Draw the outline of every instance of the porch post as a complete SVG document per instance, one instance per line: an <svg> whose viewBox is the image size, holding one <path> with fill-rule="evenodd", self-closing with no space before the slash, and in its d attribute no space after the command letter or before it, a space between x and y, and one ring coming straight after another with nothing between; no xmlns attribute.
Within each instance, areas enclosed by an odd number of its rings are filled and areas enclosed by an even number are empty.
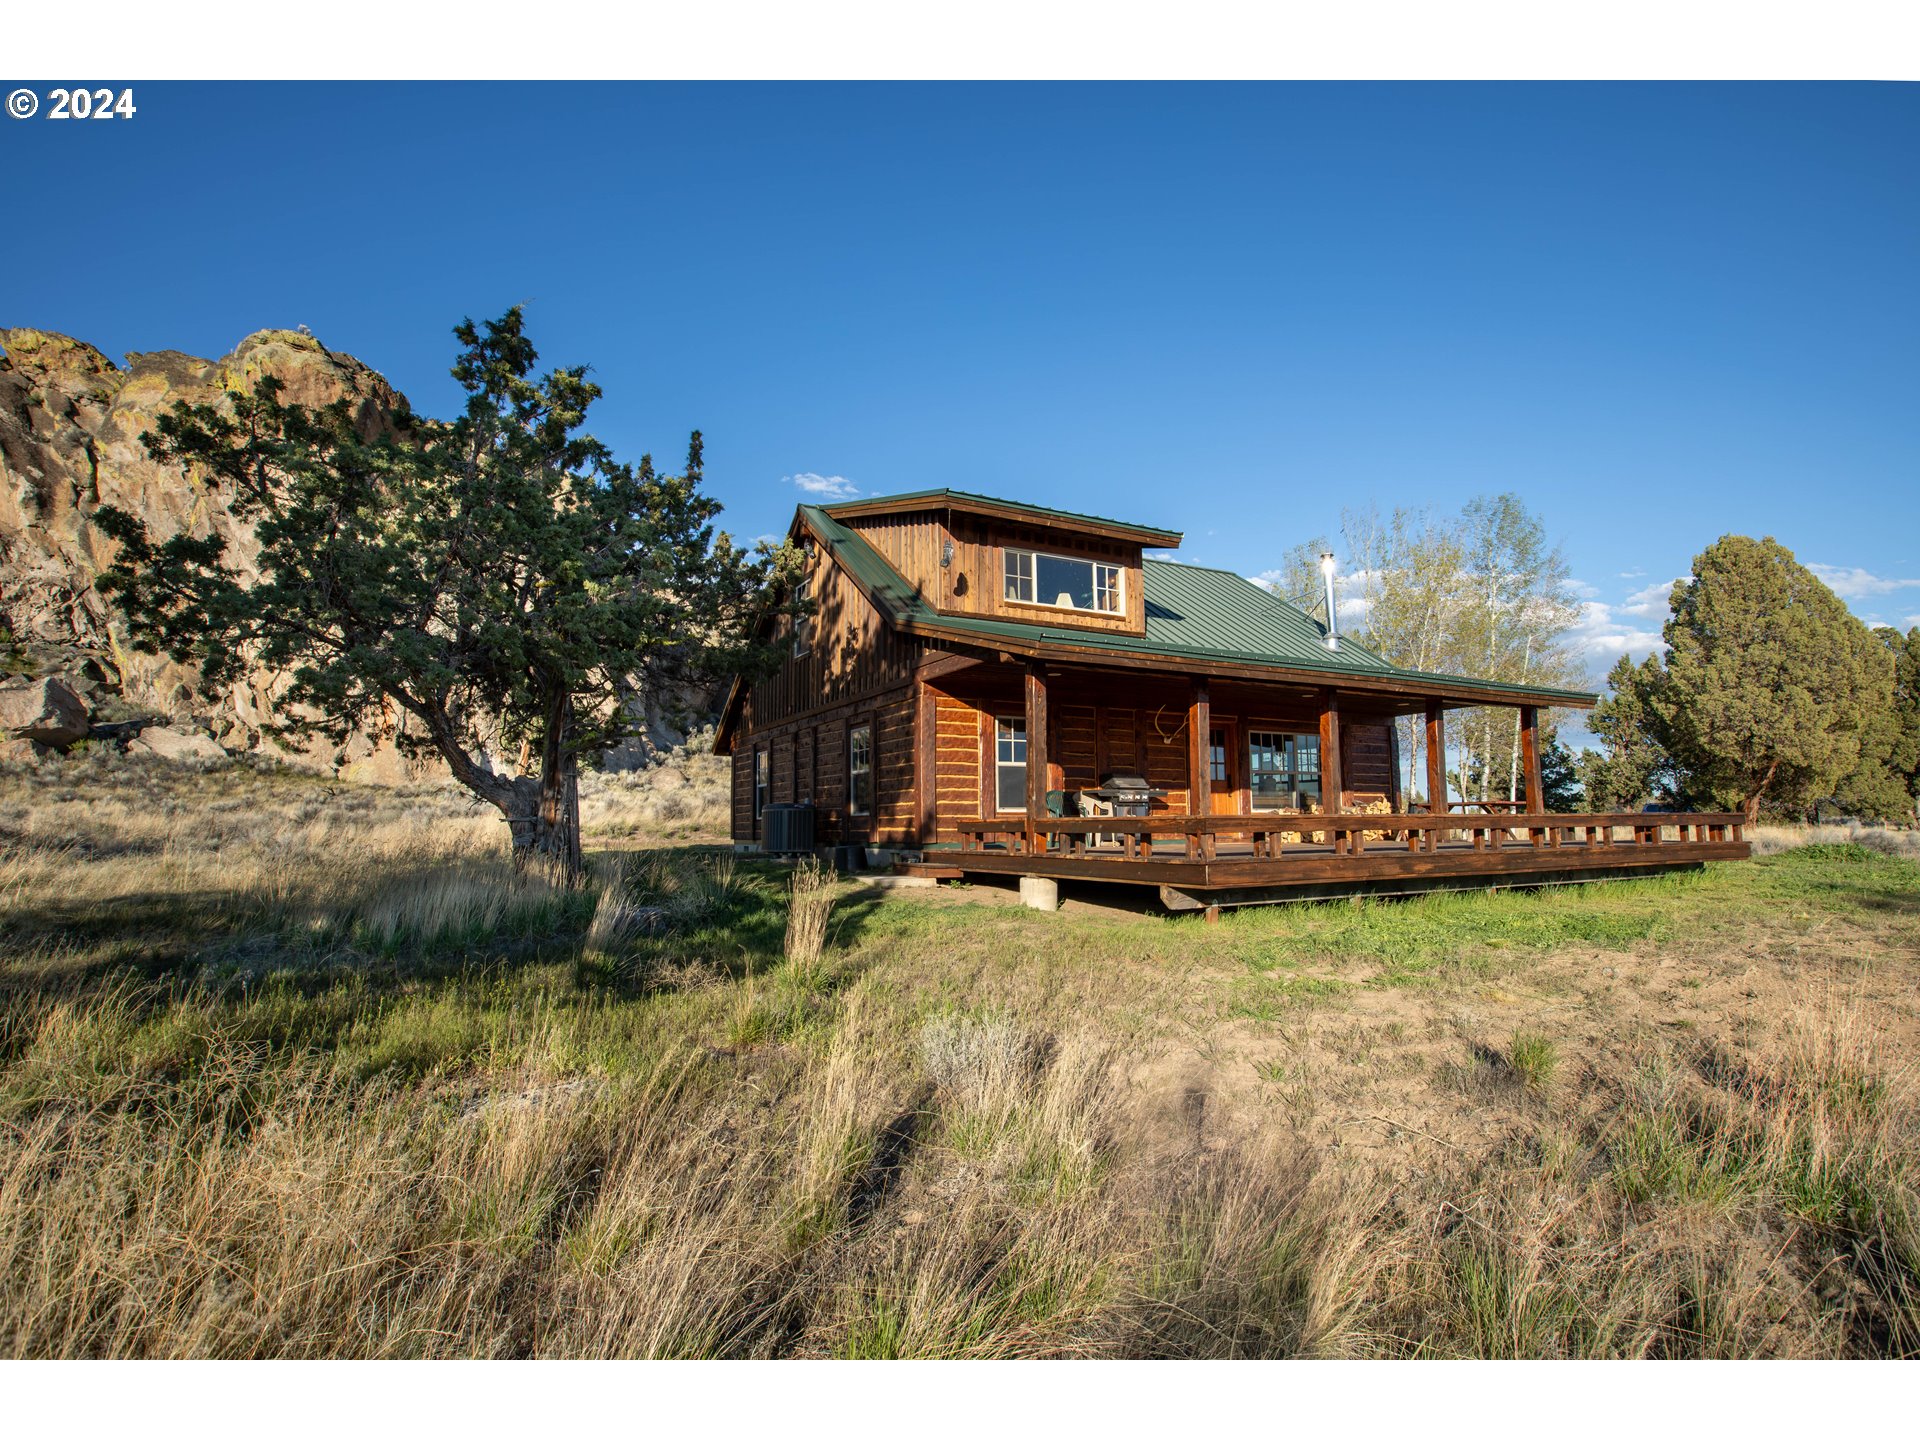
<svg viewBox="0 0 1920 1440"><path fill-rule="evenodd" d="M1210 815L1210 735L1210 693L1207 681L1203 677L1193 680L1192 697L1188 712L1190 793L1189 798L1189 815L1200 816Z"/></svg>
<svg viewBox="0 0 1920 1440"><path fill-rule="evenodd" d="M1428 700L1426 708L1425 731L1428 803L1430 814L1446 814L1447 809L1444 728L1444 708L1438 700Z"/></svg>
<svg viewBox="0 0 1920 1440"><path fill-rule="evenodd" d="M1537 706L1526 705L1519 707L1523 771L1526 790L1527 813L1540 814L1545 812L1538 741L1538 721Z"/></svg>
<svg viewBox="0 0 1920 1440"><path fill-rule="evenodd" d="M1047 730L1048 726L1048 695L1046 674L1038 661L1029 661L1025 675L1026 784L1026 807L1029 824L1028 848L1030 852L1043 847L1037 841L1035 822L1047 819L1046 800L1048 781Z"/></svg>
<svg viewBox="0 0 1920 1440"><path fill-rule="evenodd" d="M914 789L917 841L923 847L935 844L937 828L937 758L938 724L937 696L924 679L916 679L914 687L915 701L915 750Z"/></svg>
<svg viewBox="0 0 1920 1440"><path fill-rule="evenodd" d="M1323 692L1320 722L1320 750L1322 813L1337 814L1342 812L1341 792L1343 788L1341 758L1341 731L1338 696L1331 688Z"/></svg>

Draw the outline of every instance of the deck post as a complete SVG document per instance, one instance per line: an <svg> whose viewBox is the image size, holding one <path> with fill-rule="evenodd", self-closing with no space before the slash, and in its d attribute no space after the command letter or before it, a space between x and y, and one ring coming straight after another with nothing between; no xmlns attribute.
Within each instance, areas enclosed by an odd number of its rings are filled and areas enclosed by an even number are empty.
<svg viewBox="0 0 1920 1440"><path fill-rule="evenodd" d="M1210 692L1206 678L1194 678L1192 685L1192 696L1188 712L1189 748L1189 814L1196 816L1205 816L1211 813L1210 756L1211 723L1210 718Z"/></svg>
<svg viewBox="0 0 1920 1440"><path fill-rule="evenodd" d="M1527 814L1545 814L1545 807L1542 786L1538 734L1538 711L1536 705L1519 706L1520 732Z"/></svg>
<svg viewBox="0 0 1920 1440"><path fill-rule="evenodd" d="M1447 814L1444 726L1444 708L1438 700L1429 700L1426 705L1425 728L1427 801L1429 814L1439 816ZM1426 830L1423 840L1427 850L1437 849L1442 833L1436 828Z"/></svg>
<svg viewBox="0 0 1920 1440"><path fill-rule="evenodd" d="M1048 787L1047 731L1048 727L1048 695L1046 674L1039 662L1029 662L1025 676L1026 775L1027 847L1030 854L1044 849L1044 841L1037 827L1039 822L1047 819L1046 798Z"/></svg>
<svg viewBox="0 0 1920 1440"><path fill-rule="evenodd" d="M914 788L917 841L922 848L935 844L937 825L936 799L937 795L938 714L936 694L923 679L916 679L914 686L915 706L915 755Z"/></svg>
<svg viewBox="0 0 1920 1440"><path fill-rule="evenodd" d="M1321 811L1328 816L1342 813L1341 731L1338 695L1333 689L1323 690L1320 720L1320 753ZM1330 829L1327 834L1335 854L1344 853L1346 848L1339 833Z"/></svg>

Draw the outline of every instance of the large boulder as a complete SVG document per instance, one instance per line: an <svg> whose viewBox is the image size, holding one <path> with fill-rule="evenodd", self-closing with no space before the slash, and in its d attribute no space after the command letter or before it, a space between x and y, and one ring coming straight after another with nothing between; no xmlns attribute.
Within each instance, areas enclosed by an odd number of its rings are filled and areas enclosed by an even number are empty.
<svg viewBox="0 0 1920 1440"><path fill-rule="evenodd" d="M128 754L152 756L171 761L206 765L225 762L228 758L227 752L210 736L201 731L176 729L169 727L149 727L128 743Z"/></svg>
<svg viewBox="0 0 1920 1440"><path fill-rule="evenodd" d="M75 690L57 677L14 682L0 685L0 728L7 738L28 740L62 749L87 736L89 729L89 710L87 704Z"/></svg>

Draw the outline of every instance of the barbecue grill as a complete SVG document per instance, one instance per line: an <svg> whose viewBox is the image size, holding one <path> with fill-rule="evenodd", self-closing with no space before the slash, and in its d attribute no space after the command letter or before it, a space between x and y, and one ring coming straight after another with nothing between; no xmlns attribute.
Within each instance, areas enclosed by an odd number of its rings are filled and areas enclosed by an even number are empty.
<svg viewBox="0 0 1920 1440"><path fill-rule="evenodd" d="M1102 777L1100 787L1085 790L1081 793L1110 804L1114 815L1140 816L1148 814L1152 799L1164 798L1167 792L1151 786L1145 777L1133 772L1112 772Z"/></svg>

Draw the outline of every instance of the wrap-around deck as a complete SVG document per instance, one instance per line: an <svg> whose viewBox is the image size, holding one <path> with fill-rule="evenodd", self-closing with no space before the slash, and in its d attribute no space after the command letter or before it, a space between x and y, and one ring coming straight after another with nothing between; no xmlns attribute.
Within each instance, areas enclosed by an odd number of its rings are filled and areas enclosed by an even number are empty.
<svg viewBox="0 0 1920 1440"><path fill-rule="evenodd" d="M792 649L773 674L734 685L714 745L732 756L735 842L778 849L863 845L935 877L996 875L1154 887L1174 910L1426 889L1569 883L1691 867L1750 854L1738 814L1548 814L1541 762L1553 713L1591 708L1597 695L1533 683L1411 670L1337 631L1334 556L1323 555L1324 606L1319 619L1244 576L1159 557L1181 539L1170 530L942 489L798 509L790 536L804 556L806 615L766 621L786 625ZM1480 712L1470 751L1447 743L1447 714ZM1048 886L1022 887L1044 903Z"/></svg>
<svg viewBox="0 0 1920 1440"><path fill-rule="evenodd" d="M1271 898L1306 898L1310 894L1409 893L1464 882L1474 886L1565 883L1749 857L1743 816L1737 813L1424 815L1377 814L1168 816L1035 820L1013 815L963 825L958 848L927 856L930 864L963 873L1029 875L1157 886L1173 908L1196 908L1222 902L1225 892L1273 891Z"/></svg>

